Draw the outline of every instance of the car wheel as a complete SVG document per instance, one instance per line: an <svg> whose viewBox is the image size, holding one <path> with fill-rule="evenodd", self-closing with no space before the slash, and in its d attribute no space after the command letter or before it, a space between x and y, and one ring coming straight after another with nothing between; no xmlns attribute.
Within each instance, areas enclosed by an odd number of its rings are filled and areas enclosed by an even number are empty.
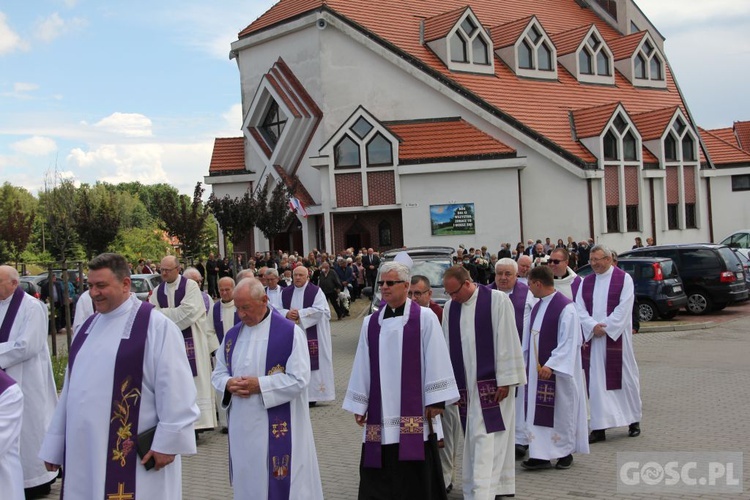
<svg viewBox="0 0 750 500"><path fill-rule="evenodd" d="M657 316L656 306L650 301L644 301L639 303L639 318L641 322L646 322L654 320Z"/></svg>
<svg viewBox="0 0 750 500"><path fill-rule="evenodd" d="M672 310L660 314L660 318L670 320L676 317L678 313L678 310Z"/></svg>
<svg viewBox="0 0 750 500"><path fill-rule="evenodd" d="M688 294L688 299L686 307L687 312L694 315L701 315L711 311L712 304L710 299L704 291L693 291Z"/></svg>

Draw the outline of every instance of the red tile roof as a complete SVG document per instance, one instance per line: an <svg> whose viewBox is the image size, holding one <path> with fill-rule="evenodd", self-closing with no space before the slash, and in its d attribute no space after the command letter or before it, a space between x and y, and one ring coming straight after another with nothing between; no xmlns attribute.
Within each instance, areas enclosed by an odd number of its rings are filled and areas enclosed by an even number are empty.
<svg viewBox="0 0 750 500"><path fill-rule="evenodd" d="M574 52L582 42L584 37L591 28L591 25L585 25L565 32L555 34L551 36L551 38L557 50L558 57Z"/></svg>
<svg viewBox="0 0 750 500"><path fill-rule="evenodd" d="M244 137L234 137L230 138L215 138L215 141L209 169L209 175L216 174L220 175L230 173L248 173L245 168L244 147Z"/></svg>
<svg viewBox="0 0 750 500"><path fill-rule="evenodd" d="M491 28L493 47L495 50L515 44L521 34L535 16L526 16L526 17L498 26Z"/></svg>
<svg viewBox="0 0 750 500"><path fill-rule="evenodd" d="M734 128L740 148L750 153L750 121L738 121L734 123Z"/></svg>
<svg viewBox="0 0 750 500"><path fill-rule="evenodd" d="M294 196L301 201L304 206L309 206L316 205L316 203L303 184L296 175L290 176L280 165L274 165L274 169L279 175L287 188L294 189Z"/></svg>
<svg viewBox="0 0 750 500"><path fill-rule="evenodd" d="M652 140L660 138L664 133L667 126L673 117L677 109L677 106L671 106L666 108L659 110L636 114L631 117L635 123L644 141Z"/></svg>
<svg viewBox="0 0 750 500"><path fill-rule="evenodd" d="M631 57L646 34L645 32L638 32L608 42L609 47L613 54L615 61Z"/></svg>
<svg viewBox="0 0 750 500"><path fill-rule="evenodd" d="M460 8L435 16L425 20L424 29L424 41L428 42L446 37L448 33L454 26L458 20L466 10L466 7L460 7Z"/></svg>
<svg viewBox="0 0 750 500"><path fill-rule="evenodd" d="M733 146L740 148L734 129L731 127L727 127L725 128L717 129L713 129L707 130L708 132Z"/></svg>
<svg viewBox="0 0 750 500"><path fill-rule="evenodd" d="M733 144L724 140L712 132L699 127L701 137L708 151L712 161L717 168L741 165L750 165L750 153L744 151Z"/></svg>
<svg viewBox="0 0 750 500"><path fill-rule="evenodd" d="M649 150L644 146L642 149L642 161L644 165L648 164L653 165L659 165L659 161L655 155Z"/></svg>
<svg viewBox="0 0 750 500"><path fill-rule="evenodd" d="M405 59L484 109L528 134L544 145L581 166L591 166L595 161L593 155L579 142L572 138L569 113L574 110L598 106L621 101L630 113L641 113L673 106L685 108L672 76L670 67L666 67L666 89L635 87L621 74L615 70L615 85L596 85L580 83L568 71L559 71L557 80L550 81L518 77L504 64L496 64L494 77L463 72L451 72L427 46L420 43L421 19L431 18L469 5L482 25L497 27L535 15L548 34L562 33L578 27L595 24L605 42L617 53L632 53L645 34L622 35L590 9L584 8L575 0L561 0L507 1L499 9L497 0L445 0L430 2L415 0L282 0L240 33L241 38L316 9L322 9L347 20L354 29L366 32L371 39ZM503 34L492 28L493 40Z"/></svg>
<svg viewBox="0 0 750 500"><path fill-rule="evenodd" d="M574 110L572 113L575 132L578 138L586 138L598 136L603 132L604 127L611 118L615 110L620 105L619 101L581 110Z"/></svg>
<svg viewBox="0 0 750 500"><path fill-rule="evenodd" d="M494 157L504 157L515 154L515 150L478 129L460 118L446 118L448 119L420 120L397 122L385 122L384 125L392 132L400 138L399 153L399 164L418 163L424 163L429 161L466 160Z"/></svg>

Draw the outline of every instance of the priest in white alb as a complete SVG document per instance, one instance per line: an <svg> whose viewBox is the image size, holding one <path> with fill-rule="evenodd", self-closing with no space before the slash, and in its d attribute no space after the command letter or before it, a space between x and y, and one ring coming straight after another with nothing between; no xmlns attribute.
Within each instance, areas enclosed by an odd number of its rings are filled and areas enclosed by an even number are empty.
<svg viewBox="0 0 750 500"><path fill-rule="evenodd" d="M526 327L523 348L525 358L528 362L528 382L525 400L525 411L520 414L528 441L530 458L522 463L523 469L534 470L551 468L554 459L556 469L569 469L573 462L573 453L589 453L585 392L581 364L581 331L574 303L563 294L555 290L554 273L548 266L538 266L530 271L528 279L531 292L539 300L532 310L530 320Z"/></svg>
<svg viewBox="0 0 750 500"><path fill-rule="evenodd" d="M596 245L591 248L589 262L595 272L584 278L576 297L576 305L583 331L582 363L589 392L590 416L590 443L606 440L606 429L628 425L628 435L633 438L641 434L640 422L642 414L639 374L632 343L632 313L634 297L634 285L631 276L613 264L612 251L604 245Z"/></svg>
<svg viewBox="0 0 750 500"><path fill-rule="evenodd" d="M23 402L23 394L16 382L0 369L0 486L2 484L3 498L7 500L25 500L23 473L20 456L20 440L22 424Z"/></svg>
<svg viewBox="0 0 750 500"><path fill-rule="evenodd" d="M437 435L442 434L439 416L446 407L459 399L447 347L435 313L406 297L410 284L410 268L402 262L392 261L381 265L379 286L386 305L364 319L343 409L353 413L358 424L364 427L359 492L359 500L388 500L392 499L431 500L445 498L445 486L437 445ZM402 260L411 261L404 252Z"/></svg>
<svg viewBox="0 0 750 500"><path fill-rule="evenodd" d="M200 419L195 424L195 431L214 429L217 425L215 401L210 379L212 370L207 336L205 329L206 307L200 288L196 282L179 275L179 262L175 256L166 256L161 261L160 270L163 281L150 296L149 300L163 314L173 321L182 332L186 356L190 365L197 391L197 403L201 413Z"/></svg>
<svg viewBox="0 0 750 500"><path fill-rule="evenodd" d="M265 271L266 293L269 299L269 304L278 310L283 310L282 292L284 288L280 284L280 277L277 269L273 268L269 268Z"/></svg>
<svg viewBox="0 0 750 500"><path fill-rule="evenodd" d="M193 425L200 413L195 403L196 391L184 349L183 339L177 327L150 304L130 294L129 264L120 254L104 253L89 262L89 288L97 313L87 319L80 328L72 344L62 393L39 454L49 471L56 471L63 465L65 473L62 491L66 499L92 499L127 498L177 500L182 499L182 476L180 455L196 453Z"/></svg>
<svg viewBox="0 0 750 500"><path fill-rule="evenodd" d="M223 277L218 280L218 288L220 299L212 304L206 323L207 327L208 345L209 352L213 353L220 354L219 348L227 331L239 322L239 318L234 304L233 295L235 284L234 278L228 277ZM227 425L226 410L221 407L222 394L217 392L216 395L216 401L218 412L218 422L222 432L225 433L227 429ZM216 364L216 357L212 359Z"/></svg>
<svg viewBox="0 0 750 500"><path fill-rule="evenodd" d="M444 305L443 326L460 395L459 413L464 429L463 474L463 495L466 500L493 500L497 495L515 495L515 388L521 390L526 382L524 363L512 303L505 293L475 284L464 266L453 266L446 271L443 278L445 292L452 298Z"/></svg>
<svg viewBox="0 0 750 500"><path fill-rule="evenodd" d="M307 337L299 327L269 306L263 285L256 278L245 278L238 283L234 291L234 302L241 322L228 330L216 355L216 367L212 376L212 384L223 396L222 406L227 409L229 425L230 475L236 500L256 499L261 500L292 499L322 500L323 496L308 404L306 387L310 379L310 362Z"/></svg>
<svg viewBox="0 0 750 500"><path fill-rule="evenodd" d="M44 303L25 293L19 285L19 275L15 268L3 265L0 269L0 368L15 380L24 394L24 403L21 434L21 459L23 467L24 488L28 497L48 494L57 475L46 470L43 462L37 455L57 402L57 395L48 346L48 321L47 308ZM0 498L4 494L0 484Z"/></svg>
<svg viewBox="0 0 750 500"><path fill-rule="evenodd" d="M319 287L309 282L309 271L307 267L299 266L293 270L293 286L284 288L281 293L282 307L279 312L287 318L299 324L307 335L311 369L310 382L308 388L308 397L310 404L314 406L316 402L335 400L335 390L332 354L332 346L330 328L330 310L324 293Z"/></svg>

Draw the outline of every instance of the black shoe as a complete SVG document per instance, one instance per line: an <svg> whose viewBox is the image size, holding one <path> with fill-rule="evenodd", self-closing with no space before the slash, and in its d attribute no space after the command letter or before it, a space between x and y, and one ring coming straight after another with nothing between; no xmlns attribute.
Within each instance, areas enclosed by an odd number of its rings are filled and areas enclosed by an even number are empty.
<svg viewBox="0 0 750 500"><path fill-rule="evenodd" d="M41 498L45 497L50 494L51 490L51 484L55 481L53 480L52 482L24 489L25 496L26 500Z"/></svg>
<svg viewBox="0 0 750 500"><path fill-rule="evenodd" d="M228 434L228 427L222 427L220 432L223 434Z"/></svg>
<svg viewBox="0 0 750 500"><path fill-rule="evenodd" d="M515 456L516 460L522 460L526 455L528 449L528 445L522 445L516 444L515 447Z"/></svg>
<svg viewBox="0 0 750 500"><path fill-rule="evenodd" d="M629 425L629 431L628 433L629 437L636 437L640 435L641 433L639 422L634 422Z"/></svg>
<svg viewBox="0 0 750 500"><path fill-rule="evenodd" d="M315 407L317 402L313 401L308 403L310 408Z"/></svg>
<svg viewBox="0 0 750 500"><path fill-rule="evenodd" d="M545 460L530 458L530 459L522 462L521 465L523 469L530 470L539 470L548 469L552 467L550 460Z"/></svg>
<svg viewBox="0 0 750 500"><path fill-rule="evenodd" d="M566 456L559 459L558 460L555 466L556 469L569 469L572 465L573 461L573 457L572 454L570 454Z"/></svg>
<svg viewBox="0 0 750 500"><path fill-rule="evenodd" d="M452 491L453 487L453 485L451 482L446 488L446 494L448 494Z"/></svg>
<svg viewBox="0 0 750 500"><path fill-rule="evenodd" d="M606 440L606 436L605 431L604 429L600 430L592 430L589 436L589 442L590 444L599 442L604 441Z"/></svg>

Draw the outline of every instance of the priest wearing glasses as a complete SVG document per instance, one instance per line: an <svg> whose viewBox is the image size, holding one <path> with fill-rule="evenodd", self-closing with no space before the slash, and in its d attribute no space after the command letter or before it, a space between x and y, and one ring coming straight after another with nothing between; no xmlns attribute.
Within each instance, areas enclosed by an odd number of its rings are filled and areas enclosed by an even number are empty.
<svg viewBox="0 0 750 500"><path fill-rule="evenodd" d="M421 499L430 500L445 497L445 488L437 450L427 441L432 428L441 433L438 417L446 406L458 400L458 395L447 346L436 316L432 311L407 298L410 282L410 258L403 252L394 261L382 264L379 284L386 306L364 319L349 384L343 405L344 409L354 414L355 420L363 429L363 446L360 465L359 500Z"/></svg>

